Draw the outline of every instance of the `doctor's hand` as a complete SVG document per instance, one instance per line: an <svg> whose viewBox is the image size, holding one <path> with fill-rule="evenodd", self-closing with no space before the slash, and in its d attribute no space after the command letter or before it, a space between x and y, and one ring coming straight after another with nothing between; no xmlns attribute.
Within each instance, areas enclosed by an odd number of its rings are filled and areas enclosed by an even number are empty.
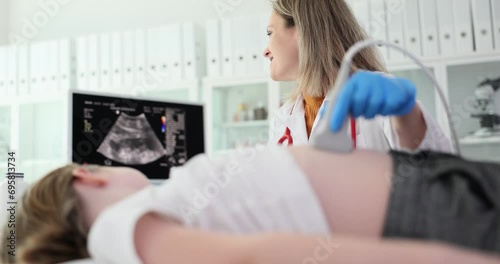
<svg viewBox="0 0 500 264"><path fill-rule="evenodd" d="M330 122L330 128L334 133L340 130L346 118L350 115L355 118L363 116L368 119L374 118L376 115L391 116L403 116L411 112L414 107L416 98L416 89L414 84L408 80L391 76L376 72L360 71L352 75L339 93L334 108Z"/></svg>

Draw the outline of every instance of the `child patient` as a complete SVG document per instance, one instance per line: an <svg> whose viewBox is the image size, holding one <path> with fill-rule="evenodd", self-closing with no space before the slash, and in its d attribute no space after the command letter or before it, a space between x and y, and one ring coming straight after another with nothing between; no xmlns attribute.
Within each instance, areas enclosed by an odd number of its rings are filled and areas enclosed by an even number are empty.
<svg viewBox="0 0 500 264"><path fill-rule="evenodd" d="M394 152L387 154L365 151L342 154L323 152L306 146L289 148L273 147L238 151L224 158L212 160L199 154L183 166L171 169L171 179L160 186L151 186L145 176L133 169L90 166L69 165L53 171L32 186L25 194L16 215L16 256L9 255L7 240L2 239L2 263L54 263L90 257L98 263L212 263L216 264L261 263L478 263L500 263L500 165L471 162L451 155L428 152L413 155ZM3 238L12 230L5 226Z"/></svg>

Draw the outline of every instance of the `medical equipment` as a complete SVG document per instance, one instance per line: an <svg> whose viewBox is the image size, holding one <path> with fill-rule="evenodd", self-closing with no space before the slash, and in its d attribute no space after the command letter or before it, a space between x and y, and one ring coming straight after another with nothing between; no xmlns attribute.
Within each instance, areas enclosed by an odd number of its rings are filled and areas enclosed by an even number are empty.
<svg viewBox="0 0 500 264"><path fill-rule="evenodd" d="M293 145L293 138L292 138L290 129L287 126L284 135L279 139L278 144L281 145L285 143L286 140L287 144L288 145Z"/></svg>
<svg viewBox="0 0 500 264"><path fill-rule="evenodd" d="M472 117L480 119L480 129L476 130L471 136L478 137L485 137L496 136L500 135L500 78L495 80L487 79L479 84L475 91L476 100L476 104L474 105L478 111L470 116Z"/></svg>
<svg viewBox="0 0 500 264"><path fill-rule="evenodd" d="M84 163L109 166L126 166L134 168L142 172L154 183L159 183L169 178L170 168L184 164L188 160L196 155L204 152L204 122L203 105L199 104L178 102L130 96L78 91L70 91L70 115L71 119L69 123L70 147L69 157L71 161L80 164Z"/></svg>
<svg viewBox="0 0 500 264"><path fill-rule="evenodd" d="M445 98L443 90L433 75L428 68L424 66L422 62L412 54L404 49L394 44L382 41L366 40L356 44L348 50L344 58L335 83L333 88L328 95L332 103L330 104L325 117L321 120L317 128L311 137L311 142L314 147L319 149L338 152L351 152L353 149L352 145L347 135L348 119L345 120L341 130L336 133L334 133L330 130L329 123L340 91L350 76L351 63L355 55L361 50L368 47L378 45L384 45L401 51L414 61L426 74L430 78L437 88L438 94L446 112L449 125L452 137L452 142L457 155L461 155L458 137L453 125L449 108Z"/></svg>

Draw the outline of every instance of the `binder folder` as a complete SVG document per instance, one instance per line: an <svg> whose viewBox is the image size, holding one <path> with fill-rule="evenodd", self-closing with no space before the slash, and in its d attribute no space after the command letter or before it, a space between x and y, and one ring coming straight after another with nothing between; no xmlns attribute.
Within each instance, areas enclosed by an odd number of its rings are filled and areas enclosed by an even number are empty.
<svg viewBox="0 0 500 264"><path fill-rule="evenodd" d="M419 0L420 20L421 33L422 47L422 53L423 57L436 57L440 55L439 48L439 42L438 37L439 37L437 16L436 9L436 0Z"/></svg>
<svg viewBox="0 0 500 264"><path fill-rule="evenodd" d="M97 35L92 35L88 37L88 52L89 70L88 74L89 82L89 89L92 90L98 90L100 87L100 78L99 59L100 61L99 55L100 57L99 50L99 39Z"/></svg>
<svg viewBox="0 0 500 264"><path fill-rule="evenodd" d="M386 11L385 4L385 0L370 0L370 31L369 33L371 38L375 40L381 40L386 41L388 40L387 23L387 17L388 15ZM380 54L385 61L388 61L388 51L387 47L383 46L377 48Z"/></svg>
<svg viewBox="0 0 500 264"><path fill-rule="evenodd" d="M89 63L88 42L88 38L83 36L77 38L76 42L77 58L76 56L77 62L77 73L78 71L77 80L77 89L84 90L89 90L88 67Z"/></svg>
<svg viewBox="0 0 500 264"><path fill-rule="evenodd" d="M124 76L123 67L123 36L121 32L116 32L111 34L111 62L112 76L112 80L111 87L118 89L122 89L123 87Z"/></svg>
<svg viewBox="0 0 500 264"><path fill-rule="evenodd" d="M221 44L222 52L222 72L224 77L230 77L234 75L233 49L232 40L233 37L232 32L232 23L231 19L222 19L221 23L221 27L222 45Z"/></svg>
<svg viewBox="0 0 500 264"><path fill-rule="evenodd" d="M472 9L474 30L474 34L475 50L481 53L489 52L493 51L493 38L492 21L490 1L486 0L472 0Z"/></svg>
<svg viewBox="0 0 500 264"><path fill-rule="evenodd" d="M472 16L471 4L470 0L455 0L453 5L454 9L454 21L456 36L455 41L456 39L457 54L466 54L474 52L473 43L472 20L471 16Z"/></svg>
<svg viewBox="0 0 500 264"><path fill-rule="evenodd" d="M454 7L453 0L436 0L436 7L438 26L439 35L440 49L441 55L447 56L451 56L456 54L456 43L455 39L456 37L455 33L454 20L454 16L453 5Z"/></svg>
<svg viewBox="0 0 500 264"><path fill-rule="evenodd" d="M221 52L222 48L221 41L221 29L219 20L213 19L206 22L206 39L207 47L206 45L207 63L207 73L208 77L219 77L222 75L221 60Z"/></svg>
<svg viewBox="0 0 500 264"><path fill-rule="evenodd" d="M405 42L407 50L408 50L418 57L421 57L422 53L422 45L420 27L419 8L418 1L412 0L403 0L403 10L404 10L403 14L404 28L406 36Z"/></svg>
<svg viewBox="0 0 500 264"><path fill-rule="evenodd" d="M493 24L494 40L494 44L495 50L500 51L500 2L497 0L491 0L492 20Z"/></svg>
<svg viewBox="0 0 500 264"><path fill-rule="evenodd" d="M111 34L102 34L99 36L100 42L100 46L99 50L100 54L100 90L108 90L112 88L112 77L113 73L111 61L112 58L111 53Z"/></svg>
<svg viewBox="0 0 500 264"><path fill-rule="evenodd" d="M402 8L403 4L403 0L386 0L386 11L391 15L388 18L388 37L390 42L405 48L405 40L403 22L403 12ZM396 62L403 61L405 58L404 54L398 50L390 49L388 53L389 60L392 62ZM392 13L391 10L395 10Z"/></svg>

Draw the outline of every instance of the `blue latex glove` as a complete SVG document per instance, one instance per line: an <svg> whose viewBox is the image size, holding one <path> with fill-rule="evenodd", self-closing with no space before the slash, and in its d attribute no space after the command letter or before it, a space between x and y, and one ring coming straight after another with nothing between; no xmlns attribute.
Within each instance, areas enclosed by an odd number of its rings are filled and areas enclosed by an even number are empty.
<svg viewBox="0 0 500 264"><path fill-rule="evenodd" d="M411 81L404 79L385 75L377 72L359 71L354 74L346 83L340 92L330 121L330 129L334 132L338 132L341 128L346 118L350 115L355 118L362 116L368 119L374 118L376 115L391 116L400 116L408 114L414 108L416 97L416 90L415 86Z"/></svg>

